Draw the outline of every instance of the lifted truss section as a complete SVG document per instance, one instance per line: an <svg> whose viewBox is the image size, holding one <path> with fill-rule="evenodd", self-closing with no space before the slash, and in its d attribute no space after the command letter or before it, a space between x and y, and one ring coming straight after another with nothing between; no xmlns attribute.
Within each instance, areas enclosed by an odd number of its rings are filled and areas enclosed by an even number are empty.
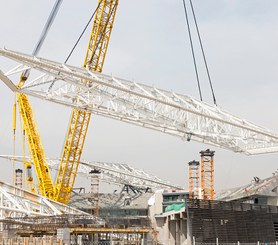
<svg viewBox="0 0 278 245"><path fill-rule="evenodd" d="M221 192L217 193L216 198L217 200L224 201L245 200L252 199L259 196L266 197L270 197L277 198L278 182L278 170L272 174L274 175L265 179L259 179L258 177L254 177L254 179L249 184L236 188L221 191Z"/></svg>
<svg viewBox="0 0 278 245"><path fill-rule="evenodd" d="M90 162L84 160L80 162L78 170L78 174L87 177L85 178L90 178L89 172L92 170L97 170L101 172L101 181L114 184L120 186L130 185L135 187L144 188L151 188L152 191L168 188L181 190L184 189L180 186L166 181L161 179L156 176L147 173L140 169L137 169L127 164L116 163L100 162ZM60 161L59 159L47 159L50 168L56 170L58 169ZM14 160L19 162L23 162L23 156L16 156L14 157L10 155L0 155L0 158L11 160ZM30 158L27 158L27 162L28 161L32 162Z"/></svg>
<svg viewBox="0 0 278 245"><path fill-rule="evenodd" d="M232 115L215 106L212 106L185 95L163 90L150 86L109 76L40 58L30 56L20 53L3 49L0 49L0 55L12 59L21 64L12 70L5 73L0 71L0 78L13 90L46 100L76 108L99 115L119 120L172 135L187 140L193 140L224 148L230 150L247 154L256 154L274 152L278 152L278 134ZM33 69L38 76L34 77L20 89L17 90L11 80L13 75L19 73L29 68ZM49 90L49 85L55 82L55 85ZM85 80L89 82L86 85L82 82Z"/></svg>

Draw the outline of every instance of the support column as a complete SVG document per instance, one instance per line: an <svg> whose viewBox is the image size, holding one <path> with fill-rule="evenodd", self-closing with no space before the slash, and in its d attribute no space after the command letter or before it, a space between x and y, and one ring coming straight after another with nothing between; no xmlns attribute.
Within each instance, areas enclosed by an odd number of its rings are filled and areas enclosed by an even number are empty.
<svg viewBox="0 0 278 245"><path fill-rule="evenodd" d="M200 174L199 171L199 167L200 163L197 161L194 160L188 163L189 167L189 198L192 199L200 199L199 194L200 182L200 177L199 179Z"/></svg>
<svg viewBox="0 0 278 245"><path fill-rule="evenodd" d="M90 200L92 205L92 215L97 216L98 218L99 214L99 185L101 172L99 170L95 169L94 169L89 172L91 179L91 196Z"/></svg>
<svg viewBox="0 0 278 245"><path fill-rule="evenodd" d="M215 151L210 151L208 148L206 151L202 151L200 152L201 160L201 181L202 199L205 200L214 200L214 155Z"/></svg>
<svg viewBox="0 0 278 245"><path fill-rule="evenodd" d="M22 189L23 185L23 170L21 169L16 169L15 172L15 186L16 186Z"/></svg>

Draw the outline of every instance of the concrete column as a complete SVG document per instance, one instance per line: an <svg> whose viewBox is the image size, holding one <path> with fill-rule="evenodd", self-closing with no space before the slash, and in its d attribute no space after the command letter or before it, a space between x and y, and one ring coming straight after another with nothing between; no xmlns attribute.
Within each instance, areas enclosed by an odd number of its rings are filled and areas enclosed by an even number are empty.
<svg viewBox="0 0 278 245"><path fill-rule="evenodd" d="M143 232L141 240L141 245L145 245L145 234Z"/></svg>
<svg viewBox="0 0 278 245"><path fill-rule="evenodd" d="M173 245L171 244L175 245L176 235L176 221L172 220L170 220L169 223L169 233L170 231L169 244L170 244Z"/></svg>
<svg viewBox="0 0 278 245"><path fill-rule="evenodd" d="M111 232L109 238L110 236L110 245L114 244L113 243L112 237L112 233Z"/></svg>

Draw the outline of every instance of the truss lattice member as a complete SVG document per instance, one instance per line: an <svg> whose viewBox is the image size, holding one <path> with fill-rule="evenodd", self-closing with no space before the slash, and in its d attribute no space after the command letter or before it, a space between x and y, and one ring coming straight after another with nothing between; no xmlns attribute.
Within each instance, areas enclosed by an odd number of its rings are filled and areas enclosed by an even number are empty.
<svg viewBox="0 0 278 245"><path fill-rule="evenodd" d="M22 119L23 127L26 133L29 151L34 163L36 173L38 181L38 185L40 194L49 198L54 198L54 190L53 183L51 175L46 158L45 152L43 147L38 129L33 111L29 100L26 95L21 93L17 93L17 97L19 106L20 114ZM24 83L25 79L21 76L20 82L17 86L19 89ZM31 172L31 165L26 164L27 172ZM33 180L30 181L33 182Z"/></svg>
<svg viewBox="0 0 278 245"><path fill-rule="evenodd" d="M73 109L68 130L66 137L64 148L58 173L56 181L56 191L55 200L64 203L68 203L70 198L76 175L85 140L90 119L91 113L77 109ZM99 0L98 7L95 16L88 47L83 67L91 71L101 72L103 67L104 62L113 25L118 4L118 0ZM88 80L83 80L84 84L88 84Z"/></svg>
<svg viewBox="0 0 278 245"><path fill-rule="evenodd" d="M91 182L91 197L90 201L92 206L92 215L93 215L97 217L99 216L99 185L100 181L101 173L100 171L96 169L92 169L89 173L90 174Z"/></svg>
<svg viewBox="0 0 278 245"><path fill-rule="evenodd" d="M18 102L24 130L27 134L29 151L34 161L35 168L38 180L39 188L41 194L47 197L52 198L54 197L54 189L52 180L46 160L44 149L42 145L40 137L34 117L34 114L30 103L28 98L25 94L17 93ZM33 55L35 55L39 52L50 28L61 5L62 1L60 0L56 0L56 1L44 27L38 42L33 51ZM30 69L22 71L19 82L16 87L20 88L24 85L28 78L30 73ZM34 185L33 179L28 177L27 182L31 187L34 192L33 183ZM31 171L31 165L26 164L27 169L27 173ZM25 148L24 151L25 154Z"/></svg>
<svg viewBox="0 0 278 245"><path fill-rule="evenodd" d="M29 150L34 161L39 187L40 193L44 196L48 197L60 202L68 204L76 176L78 165L82 152L91 114L87 112L76 109L73 110L66 138L65 144L57 177L55 187L54 186L46 159L45 153L37 127L33 111L28 98L25 94L18 93L18 101L20 108L20 112L25 129L27 134ZM103 65L109 41L118 4L118 0L99 0L98 6L95 17L84 64L84 68L92 71L101 72ZM16 87L21 88L24 84L28 77L30 71L28 68L22 75L19 83ZM86 80L83 80L84 84L88 84Z"/></svg>
<svg viewBox="0 0 278 245"><path fill-rule="evenodd" d="M23 187L23 180L22 176L23 178L23 173L22 169L16 169L15 172L15 186L21 188Z"/></svg>
<svg viewBox="0 0 278 245"><path fill-rule="evenodd" d="M194 199L201 199L199 198L200 178L199 167L200 163L197 161L194 160L188 163L189 167L189 198Z"/></svg>
<svg viewBox="0 0 278 245"><path fill-rule="evenodd" d="M278 152L278 133L256 125L246 120L229 113L219 108L197 100L190 96L161 89L144 84L86 70L81 68L63 64L41 58L30 56L17 52L4 49L0 49L0 55L16 61L22 64L16 68L4 73L0 69L0 79L13 91L18 91L41 99L87 111L97 115L103 116L175 136L188 141L197 141L240 153L251 154L262 154L274 152ZM39 76L35 78L23 87L18 90L9 77L30 67L39 72ZM44 87L47 83L51 84L55 80L55 87L50 91ZM92 82L84 85L83 80Z"/></svg>
<svg viewBox="0 0 278 245"><path fill-rule="evenodd" d="M120 163L98 162L90 162L83 160L79 162L78 174L87 179L91 177L89 173L93 168L101 172L101 181L121 187L124 186L131 185L134 187L140 188L141 190L145 190L149 188L153 191L164 189L173 189L182 190L184 189L180 186L161 179L158 177L149 173L147 173L141 169L137 169L127 164ZM0 155L0 158L7 159L11 161L20 162L26 162L26 160L31 164L32 159L28 158L26 159L22 156ZM59 167L60 161L59 159L49 159L48 157L47 161L51 170L57 171Z"/></svg>
<svg viewBox="0 0 278 245"><path fill-rule="evenodd" d="M214 154L215 152L208 149L204 151L202 151L200 152L201 160L201 181L202 199L205 200L214 200Z"/></svg>

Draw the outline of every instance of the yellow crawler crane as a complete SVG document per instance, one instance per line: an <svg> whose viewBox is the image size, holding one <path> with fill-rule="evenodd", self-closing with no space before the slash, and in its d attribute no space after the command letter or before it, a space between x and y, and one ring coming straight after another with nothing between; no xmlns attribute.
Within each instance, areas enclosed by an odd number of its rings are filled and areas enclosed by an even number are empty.
<svg viewBox="0 0 278 245"><path fill-rule="evenodd" d="M91 114L87 112L75 109L73 109L63 151L55 186L56 188L55 200L59 202L67 204L69 202L77 171L86 136ZM101 72L102 70L114 21L115 16L118 4L118 0L99 0L98 7L96 12L89 42L86 55L83 66L87 70ZM85 85L88 81L84 81Z"/></svg>
<svg viewBox="0 0 278 245"><path fill-rule="evenodd" d="M49 198L53 199L54 195L53 181L52 180L51 175L46 158L43 146L41 142L40 134L39 133L31 105L27 96L18 92L17 98L20 110L20 114L22 119L24 129L25 129L27 137L29 151L33 159L37 177L38 181L38 185L40 192L40 194ZM25 79L23 74L21 77L20 83L18 85L20 88L23 84ZM26 168L28 172L29 164Z"/></svg>
<svg viewBox="0 0 278 245"><path fill-rule="evenodd" d="M38 180L40 193L45 196L65 204L69 202L75 179L86 136L91 114L87 112L75 109L72 112L59 169L55 185L54 187L44 151L34 117L33 111L27 96L22 94L18 94L18 100L23 123L27 134L29 151L33 159ZM98 5L94 19L94 21L83 67L91 71L101 72L104 62L113 25L118 4L118 0L99 0ZM24 76L24 73L18 86L21 87L24 83L28 76ZM88 81L84 81L85 85Z"/></svg>

